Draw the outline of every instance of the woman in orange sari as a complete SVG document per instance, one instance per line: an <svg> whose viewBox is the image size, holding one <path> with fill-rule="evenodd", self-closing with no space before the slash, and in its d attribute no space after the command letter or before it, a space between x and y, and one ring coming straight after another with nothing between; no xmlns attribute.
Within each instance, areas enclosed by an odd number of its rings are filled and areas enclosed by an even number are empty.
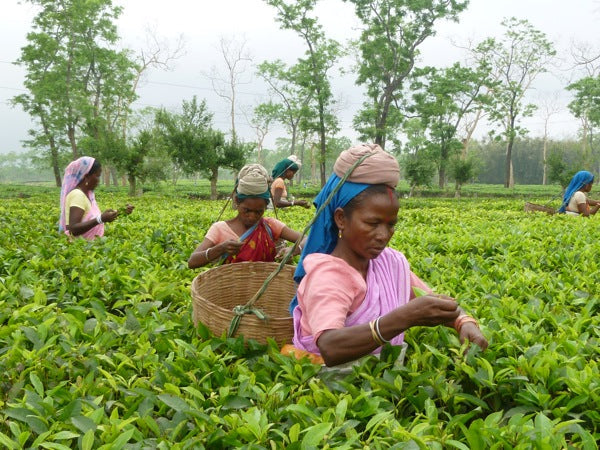
<svg viewBox="0 0 600 450"><path fill-rule="evenodd" d="M233 199L234 207L239 213L231 220L215 222L208 230L203 241L194 251L188 261L188 267L192 269L200 267L217 260L223 263L233 263L247 261L256 261L273 262L277 255L275 242L280 238L292 242L300 238L300 233L288 227L277 219L263 216L269 200L269 177L267 171L260 164L249 164L240 170ZM302 250L303 242L297 248L298 253Z"/></svg>

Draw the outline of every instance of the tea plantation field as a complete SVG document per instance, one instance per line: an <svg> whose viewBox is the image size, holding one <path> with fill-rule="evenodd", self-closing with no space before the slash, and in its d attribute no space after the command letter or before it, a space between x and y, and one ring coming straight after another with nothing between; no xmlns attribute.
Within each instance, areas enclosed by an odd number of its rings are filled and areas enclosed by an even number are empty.
<svg viewBox="0 0 600 450"><path fill-rule="evenodd" d="M93 449L281 448L518 449L597 448L600 432L600 244L600 217L588 219L522 213L522 199L402 199L399 224L390 245L404 252L418 275L438 291L455 296L464 308L477 317L491 344L486 352L461 347L454 331L446 328L415 328L407 331L408 352L403 366L394 363L394 351L388 349L380 360L368 357L349 376L317 375L320 367L279 355L277 347L210 336L205 328L195 329L191 321L190 283L197 272L186 269L187 258L221 210L223 202L190 199L182 195L150 192L132 201L137 206L133 214L107 225L106 237L91 243L79 239L71 243L57 233L58 195L56 190L31 188L24 199L0 188L0 448ZM279 215L291 227L302 230L313 212L294 208ZM99 206L117 208L130 201L122 192L98 191Z"/></svg>

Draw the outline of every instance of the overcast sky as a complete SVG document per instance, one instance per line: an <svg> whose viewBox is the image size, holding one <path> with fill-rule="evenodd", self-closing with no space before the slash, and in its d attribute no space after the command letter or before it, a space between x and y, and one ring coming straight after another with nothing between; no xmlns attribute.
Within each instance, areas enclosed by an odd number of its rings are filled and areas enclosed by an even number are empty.
<svg viewBox="0 0 600 450"><path fill-rule="evenodd" d="M113 0L117 4L122 5L124 10L118 24L123 46L136 51L144 48L145 30L151 27L161 39L175 43L181 35L184 40L184 55L173 62L171 71L151 70L138 91L139 99L133 106L162 106L174 110L179 108L183 99L188 100L194 95L206 99L210 110L214 113L214 124L218 128L229 132L228 104L213 92L210 81L205 76L213 67L224 73L224 60L217 46L221 37L243 42L255 65L265 60L281 59L291 64L305 51L302 42L293 32L280 30L273 9L260 0ZM573 43L586 43L593 48L600 48L598 25L600 17L600 1L593 0L471 0L468 10L461 15L459 23L439 23L436 35L423 45L420 65L445 66L464 59L464 53L450 43L478 42L489 36L498 36L502 30L500 23L503 18L513 16L528 20L552 40L562 59L560 65L538 79L529 97L536 103L557 96L560 109L550 120L550 134L557 138L575 136L579 123L566 110L570 95L563 90L570 78L582 76L567 70L571 62L569 52ZM0 20L0 152L20 151L30 125L29 117L19 109L10 107L8 100L23 91L24 70L12 64L19 56L35 12L31 5L14 0L2 0L2 13ZM349 37L356 36L358 24L350 5L339 0L322 0L318 10L319 18L329 37L345 43ZM356 135L352 129L352 117L363 101L362 90L354 85L354 75L350 73L342 76L335 69L333 85L336 96L341 99L339 115L343 134L355 141ZM238 110L249 110L267 98L267 88L255 77L253 65L248 65L245 84L239 86ZM539 114L523 123L531 130L531 136L541 136L544 118ZM244 114L236 118L239 135L248 140L256 138L252 129L246 125ZM265 143L272 146L276 137L285 136L284 130L278 128L271 131Z"/></svg>

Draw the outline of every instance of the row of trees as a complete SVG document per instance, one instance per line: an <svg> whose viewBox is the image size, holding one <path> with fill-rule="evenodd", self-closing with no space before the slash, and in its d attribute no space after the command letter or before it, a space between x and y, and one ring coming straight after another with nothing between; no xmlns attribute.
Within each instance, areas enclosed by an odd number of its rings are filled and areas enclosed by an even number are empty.
<svg viewBox="0 0 600 450"><path fill-rule="evenodd" d="M527 131L520 126L521 119L531 115L535 107L526 101L526 94L537 76L545 71L555 52L549 39L525 20L510 18L502 22L505 31L501 39L489 38L466 49L467 61L444 68L418 67L420 46L435 33L436 25L443 20L456 21L469 2L457 0L348 0L363 25L358 39L347 46L328 38L314 11L318 0L264 0L275 9L281 28L294 31L305 45L305 53L291 65L279 60L261 62L256 70L268 87L270 99L257 106L248 119L257 132L257 143L242 143L235 130L237 80L247 59L241 48L221 40L221 48L228 70L226 88L217 92L231 105L231 129L228 133L215 129L205 103L194 98L183 102L181 111L151 110L132 115L132 105L137 97L136 89L144 73L151 68L165 68L181 52L181 45L170 51L155 40L150 49L138 53L117 48L118 36L114 22L123 11L110 0L63 0L27 0L40 8L18 63L26 67L25 93L12 99L30 113L36 125L27 144L32 148L47 150L56 181L60 185L61 154L68 148L73 159L83 152L100 157L115 178L119 172L127 176L133 194L139 179L165 177L168 166L173 174L199 172L211 180L215 196L219 168L239 169L253 148L258 162L265 162L261 144L273 123L282 124L288 133L288 152L310 160L311 174L325 184L328 162L346 141L339 136L338 103L333 97L332 70L342 57L350 53L356 58L356 84L365 88L366 100L353 121L362 141L373 141L402 157L407 177L415 187L435 177L442 188L450 177L459 185L474 178L483 165L477 162L478 153L470 147L474 131L483 118L496 125L491 138L504 148L503 181L508 188L515 183L514 145ZM600 164L594 148L594 128L600 120L598 109L599 82L596 73L569 86L576 96L570 108L582 122L585 164ZM548 143L544 137L543 183L549 170Z"/></svg>

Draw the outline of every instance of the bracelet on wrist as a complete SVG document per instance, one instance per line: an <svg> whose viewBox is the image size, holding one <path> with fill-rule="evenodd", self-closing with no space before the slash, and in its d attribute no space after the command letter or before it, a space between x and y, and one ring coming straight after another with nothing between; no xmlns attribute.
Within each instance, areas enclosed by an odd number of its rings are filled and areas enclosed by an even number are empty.
<svg viewBox="0 0 600 450"><path fill-rule="evenodd" d="M209 262L209 258L208 253L212 248L213 247L206 249L204 252L204 256L207 262L208 260Z"/></svg>
<svg viewBox="0 0 600 450"><path fill-rule="evenodd" d="M380 341L384 343L389 343L390 341L385 339L380 332L379 323L381 317L378 317L375 321L375 328L374 326L377 335Z"/></svg>
<svg viewBox="0 0 600 450"><path fill-rule="evenodd" d="M464 324L468 323L472 323L476 325L479 329L479 325L476 319L465 314L465 315L460 316L456 319L454 323L454 327L459 334Z"/></svg>
<svg viewBox="0 0 600 450"><path fill-rule="evenodd" d="M102 219L101 214L98 214L96 218L96 220L97 224L101 224L103 223Z"/></svg>
<svg viewBox="0 0 600 450"><path fill-rule="evenodd" d="M379 345L377 346L383 346L384 344L384 342L380 340L375 328L375 321L370 321L369 324L370 329L373 340Z"/></svg>

